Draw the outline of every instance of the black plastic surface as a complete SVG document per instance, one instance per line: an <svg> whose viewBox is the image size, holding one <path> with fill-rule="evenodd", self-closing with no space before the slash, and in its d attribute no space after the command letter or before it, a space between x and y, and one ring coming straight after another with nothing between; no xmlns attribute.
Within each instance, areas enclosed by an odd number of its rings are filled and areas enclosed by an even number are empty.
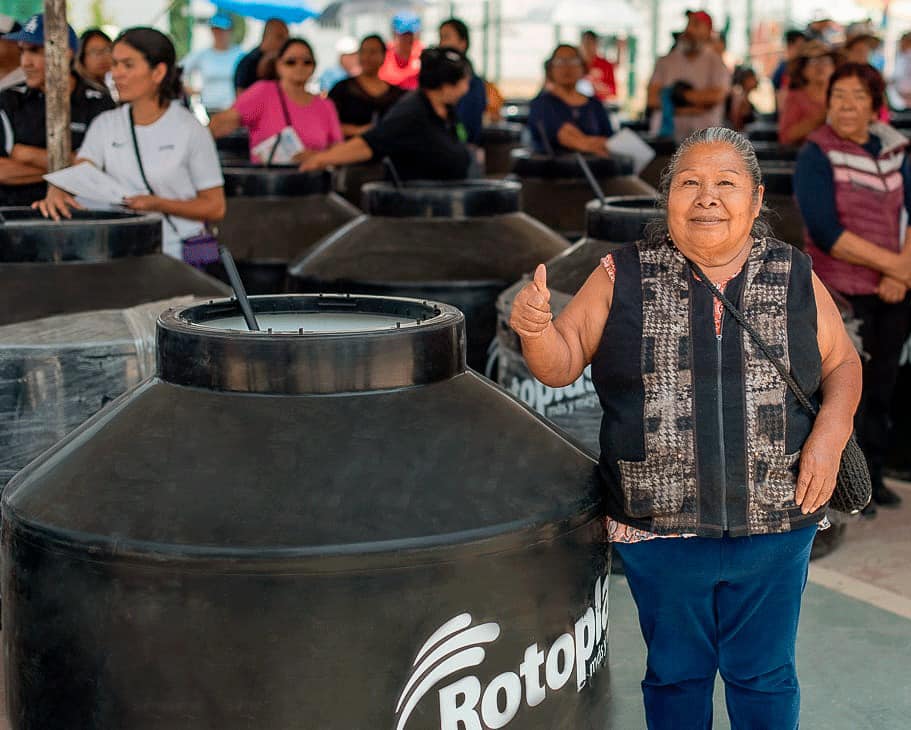
<svg viewBox="0 0 911 730"><path fill-rule="evenodd" d="M279 394L270 389L239 393L153 378L112 404L12 480L3 498L3 633L9 710L18 730L240 728L442 728L443 691L458 681L478 681L477 715L496 725L503 710L482 709L481 692L508 671L516 677L512 726L532 730L607 730L606 648L608 558L593 460L490 383L453 362L451 353L421 347L428 330L448 330L448 342L461 342L462 319L440 304L359 302L367 310L440 313L422 323L378 333L301 335L200 330L227 306L224 302L175 312L161 324L176 348L161 348L166 371L205 370L192 336L225 340L222 354L242 339L250 382L261 383L258 364L284 353L290 367L353 373L349 365L395 373L398 380L369 389ZM518 668L536 641L542 653L537 674L543 688L547 655L552 669L543 702L525 701ZM321 299L253 299L254 308L314 309ZM445 672L443 659L468 646L484 647L475 661ZM209 349L212 369L227 371L242 364ZM396 342L397 364L383 363L381 337ZM323 299L330 314L349 311L344 297ZM432 665L442 671L421 690L410 691ZM354 689L339 703L339 680ZM439 647L429 666L420 660Z"/></svg>
<svg viewBox="0 0 911 730"><path fill-rule="evenodd" d="M643 238L645 226L649 221L663 217L665 213L656 208L657 196L615 196L606 198L603 204L597 200L590 201L586 206L586 237L613 242L634 242Z"/></svg>
<svg viewBox="0 0 911 730"><path fill-rule="evenodd" d="M44 218L39 211L26 207L0 207L0 263L53 262L96 262L160 252L162 240L162 223L159 215L73 210L71 219L56 221Z"/></svg>
<svg viewBox="0 0 911 730"><path fill-rule="evenodd" d="M516 149L511 152L512 163L511 172L520 178L569 179L586 179L575 155L559 155L552 157L534 153L525 149ZM629 175L633 174L633 164L630 158L621 156L601 157L586 154L585 159L597 179Z"/></svg>
<svg viewBox="0 0 911 730"><path fill-rule="evenodd" d="M302 196L326 194L332 190L332 175L329 171L300 172L296 165L266 167L252 163L234 163L224 167L225 193L228 198L239 197Z"/></svg>
<svg viewBox="0 0 911 730"><path fill-rule="evenodd" d="M520 208L521 185L515 182L498 180L466 180L455 183L421 181L409 182L399 188L390 182L376 182L365 184L362 188L362 207L369 215L402 218L439 218L458 219L501 215L518 212Z"/></svg>

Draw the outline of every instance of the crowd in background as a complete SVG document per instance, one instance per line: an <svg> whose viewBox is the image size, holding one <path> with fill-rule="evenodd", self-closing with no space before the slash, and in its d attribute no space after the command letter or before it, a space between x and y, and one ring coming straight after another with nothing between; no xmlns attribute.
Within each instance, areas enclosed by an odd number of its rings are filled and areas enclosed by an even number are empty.
<svg viewBox="0 0 911 730"><path fill-rule="evenodd" d="M214 140L244 128L249 136L251 163L298 165L304 171L387 159L402 179L459 179L483 174L483 155L478 151L484 125L499 119L504 100L495 86L476 74L468 57L471 48L469 28L456 17L441 22L430 45L424 45L419 17L403 13L392 18L390 39L377 34L338 43L336 61L318 75L314 48L277 19L266 23L260 44L246 54L232 42L232 18L218 13L209 22L213 44L178 61L171 39L151 27L128 29L113 40L99 29L69 35L72 163L96 165L130 191L122 203L130 210L159 212L164 218L165 252L184 258L226 212L223 178ZM796 156L794 191L806 229L806 244L820 278L853 305L869 360L865 368L865 396L858 419L859 436L869 456L876 504L894 505L900 500L882 481L883 451L901 347L911 326L911 258L903 244L911 202L907 138L888 125L891 112L911 103L911 34L903 35L893 77L887 85L877 67L881 42L867 25L856 26L835 43L829 26L821 23L786 32L784 56L773 75L778 139L784 145L803 146ZM695 130L718 125L743 130L760 117L751 99L762 81L750 66L731 67L723 40L706 11L689 11L669 53L658 59L648 85L646 114L651 134L680 141ZM23 23L0 17L0 205L33 204L51 217L67 216L84 202L46 183L44 17L37 14ZM560 43L544 62L541 90L529 104L526 142L539 154L583 153L609 157L611 137L619 130L609 108L619 95L614 63L601 55L598 34L585 30L578 46ZM189 109L188 99L198 96L209 120L207 130Z"/></svg>

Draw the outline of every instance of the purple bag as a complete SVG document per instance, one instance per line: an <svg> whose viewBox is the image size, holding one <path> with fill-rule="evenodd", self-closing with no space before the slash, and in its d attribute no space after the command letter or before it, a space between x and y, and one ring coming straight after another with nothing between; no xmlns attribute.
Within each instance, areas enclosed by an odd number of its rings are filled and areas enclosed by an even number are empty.
<svg viewBox="0 0 911 730"><path fill-rule="evenodd" d="M219 260L218 248L219 244L215 235L207 226L205 231L197 235L182 240L182 258L185 263L200 269Z"/></svg>

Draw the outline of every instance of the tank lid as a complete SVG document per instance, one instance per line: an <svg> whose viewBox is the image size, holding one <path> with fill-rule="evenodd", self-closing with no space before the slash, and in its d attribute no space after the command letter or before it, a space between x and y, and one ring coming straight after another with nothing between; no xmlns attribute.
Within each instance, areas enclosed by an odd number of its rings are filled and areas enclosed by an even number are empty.
<svg viewBox="0 0 911 730"><path fill-rule="evenodd" d="M456 308L440 303L401 298L319 294L250 297L261 332L248 331L236 300L230 299L166 311L158 320L158 371L161 378L170 383L223 391L275 394L326 394L390 389L431 383L449 378L465 370L464 316Z"/></svg>
<svg viewBox="0 0 911 730"><path fill-rule="evenodd" d="M521 183L501 180L462 180L453 182L419 181L409 182L400 188L389 182L377 182L365 184L362 188L362 207L369 215L390 217L451 218L467 218L499 215L519 212L521 201Z"/></svg>
<svg viewBox="0 0 911 730"><path fill-rule="evenodd" d="M612 196L605 198L604 205L598 200L589 201L586 206L586 237L613 242L630 242L640 240L643 236L645 224L649 221L661 217L665 214L656 207L657 196L644 195L640 196Z"/></svg>
<svg viewBox="0 0 911 730"><path fill-rule="evenodd" d="M43 217L40 212L29 207L0 207L0 263L23 263L96 262L157 253L161 250L162 238L161 218L156 214L141 214L113 211L72 211L72 218L55 221Z"/></svg>
<svg viewBox="0 0 911 730"><path fill-rule="evenodd" d="M562 155L550 156L538 154L522 148L511 150L511 173L521 178L568 179L586 179L575 155ZM633 174L633 159L625 156L615 155L608 157L600 157L592 155L584 155L585 159L597 179L608 179Z"/></svg>
<svg viewBox="0 0 911 730"><path fill-rule="evenodd" d="M322 195L330 193L332 189L332 174L328 171L318 171L302 172L294 165L263 166L251 163L232 163L223 168L225 196L230 197L301 197L311 195Z"/></svg>

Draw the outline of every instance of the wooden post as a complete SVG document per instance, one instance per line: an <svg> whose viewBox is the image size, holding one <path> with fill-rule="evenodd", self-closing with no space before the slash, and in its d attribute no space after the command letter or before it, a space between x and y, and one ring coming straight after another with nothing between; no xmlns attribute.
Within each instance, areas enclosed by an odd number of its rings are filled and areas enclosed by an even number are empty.
<svg viewBox="0 0 911 730"><path fill-rule="evenodd" d="M68 166L71 162L70 105L70 63L68 29L66 15L66 0L44 0L45 68L45 89L48 163L50 173Z"/></svg>

